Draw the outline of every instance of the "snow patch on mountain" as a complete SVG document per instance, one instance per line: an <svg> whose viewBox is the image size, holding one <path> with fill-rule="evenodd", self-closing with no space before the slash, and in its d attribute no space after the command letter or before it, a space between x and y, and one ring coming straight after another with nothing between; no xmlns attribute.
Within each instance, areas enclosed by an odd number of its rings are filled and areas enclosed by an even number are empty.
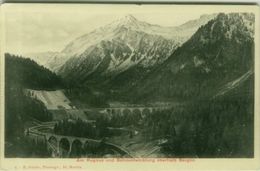
<svg viewBox="0 0 260 171"><path fill-rule="evenodd" d="M79 76L86 77L91 74L97 72L102 75L106 75L117 74L126 70L134 66L139 66L145 68L153 67L162 63L180 46L203 24L215 16L213 15L206 15L208 18L203 17L192 21L178 27L164 27L147 23L136 19L131 14L114 21L109 24L94 30L84 35L79 37L72 41L58 54L53 55L51 59L45 65L52 70L65 77L68 76L72 77Z"/></svg>

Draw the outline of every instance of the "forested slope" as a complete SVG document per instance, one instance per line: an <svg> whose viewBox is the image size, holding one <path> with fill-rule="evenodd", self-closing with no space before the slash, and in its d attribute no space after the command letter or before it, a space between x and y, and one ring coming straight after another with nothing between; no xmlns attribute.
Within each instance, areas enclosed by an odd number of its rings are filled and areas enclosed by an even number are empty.
<svg viewBox="0 0 260 171"><path fill-rule="evenodd" d="M48 121L52 119L51 114L46 108L43 103L37 100L25 95L24 89L52 89L62 87L62 81L58 76L47 69L35 63L34 61L9 54L5 54L5 141L6 149L5 154L9 156L6 157L13 157L13 153L16 156L28 156L27 152L28 153L35 153L32 147L26 145L27 143L23 136L28 123L27 121L33 118L42 121Z"/></svg>

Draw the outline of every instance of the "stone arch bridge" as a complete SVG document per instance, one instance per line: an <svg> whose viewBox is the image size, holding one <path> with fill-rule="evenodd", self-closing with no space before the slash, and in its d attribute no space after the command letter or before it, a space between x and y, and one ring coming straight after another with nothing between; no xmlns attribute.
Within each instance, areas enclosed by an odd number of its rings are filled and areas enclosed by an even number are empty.
<svg viewBox="0 0 260 171"><path fill-rule="evenodd" d="M140 113L142 117L143 117L148 114L152 114L151 113L164 110L169 109L172 107L170 106L157 106L153 107L117 107L101 108L96 108L96 110L103 111L110 115L114 114L123 115L129 113L127 114Z"/></svg>
<svg viewBox="0 0 260 171"><path fill-rule="evenodd" d="M94 150L100 147L101 143L107 147L108 147L116 151L121 155L126 155L124 156L132 157L128 151L117 145L112 143L104 142L101 140L97 140L88 138L69 136L58 135L44 132L43 130L53 128L54 125L50 125L46 124L48 125L40 125L29 128L25 133L33 140L35 144L42 143L46 144L47 146L47 150L52 153L53 158L54 157L78 157L79 153L85 152L87 150Z"/></svg>

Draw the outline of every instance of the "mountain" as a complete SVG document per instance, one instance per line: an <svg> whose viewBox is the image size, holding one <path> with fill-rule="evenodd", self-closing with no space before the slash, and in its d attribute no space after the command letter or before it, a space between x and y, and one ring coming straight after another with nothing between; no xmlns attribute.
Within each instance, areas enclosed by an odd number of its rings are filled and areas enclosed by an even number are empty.
<svg viewBox="0 0 260 171"><path fill-rule="evenodd" d="M249 13L235 13L225 14L221 13L214 19L210 21L199 29L192 37L179 48L161 65L148 75L140 82L130 90L129 89L125 92L132 92L126 97L146 101L151 99L164 100L170 99L189 100L211 96L217 93L219 87L221 87L228 83L236 80L240 78L245 74L253 70L254 60L254 15ZM131 93L135 95L135 97L131 97Z"/></svg>
<svg viewBox="0 0 260 171"><path fill-rule="evenodd" d="M91 80L91 77L95 79L99 77L108 76L112 76L124 71L135 65L140 65L146 68L161 63L179 46L180 42L175 40L163 37L159 32L165 33L163 28L139 21L132 16L129 15L101 28L97 29L90 33L82 36L66 46L62 53L72 57L58 70L58 73L67 79L74 79L83 82ZM150 34L151 30L156 30L158 34ZM163 46L165 50L161 50Z"/></svg>
<svg viewBox="0 0 260 171"><path fill-rule="evenodd" d="M178 42L184 42L202 25L206 24L208 21L216 16L216 14L205 14L198 19L192 20L187 22L180 26L174 27L164 27L157 25L155 25L144 22L139 21L131 15L128 15L120 19L115 21L108 25L95 30L71 42L60 52L55 52L47 51L49 52L30 53L26 53L21 55L29 57L34 60L39 64L51 69L54 71L58 71L59 68L70 58L74 55L74 53L81 50L77 48L81 48L82 51L90 45L101 41L105 39L104 35L108 35L106 30L115 27L120 27L124 25L125 27L136 31L140 31L148 34L157 35L164 37L164 38L174 40ZM90 42L83 42L73 43L79 39L83 41L86 39L90 40Z"/></svg>
<svg viewBox="0 0 260 171"><path fill-rule="evenodd" d="M187 24L179 27L162 27L158 25L154 25L141 21L130 15L124 17L80 37L71 42L62 50L60 54L56 55L52 62L48 63L49 67L70 82L88 83L103 84L109 82L110 85L116 82L111 79L122 80L127 75L132 75L138 72L147 73L154 67L163 63L175 50L178 47L190 37L201 25L206 23L210 19L215 17L215 15L207 15L207 17L202 17ZM131 80L140 80L135 77ZM122 83L123 86L129 83Z"/></svg>

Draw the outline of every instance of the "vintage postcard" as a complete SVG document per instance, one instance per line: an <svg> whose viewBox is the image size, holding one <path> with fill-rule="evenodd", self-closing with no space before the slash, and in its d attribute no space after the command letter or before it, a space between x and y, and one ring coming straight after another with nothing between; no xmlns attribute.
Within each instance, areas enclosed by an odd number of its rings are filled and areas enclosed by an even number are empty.
<svg viewBox="0 0 260 171"><path fill-rule="evenodd" d="M259 72L259 5L222 5L124 4L36 4L6 3L1 6L1 109L1 148L0 169L25 170L124 170L222 169L260 169L259 146L259 81L260 77Z"/></svg>

